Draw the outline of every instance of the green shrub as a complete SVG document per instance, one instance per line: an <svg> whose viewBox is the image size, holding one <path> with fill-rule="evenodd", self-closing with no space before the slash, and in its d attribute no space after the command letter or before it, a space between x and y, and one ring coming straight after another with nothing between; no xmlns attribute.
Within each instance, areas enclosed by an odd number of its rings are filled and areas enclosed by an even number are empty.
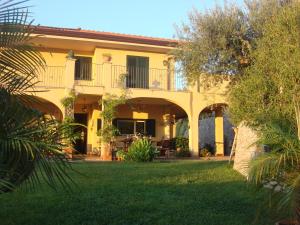
<svg viewBox="0 0 300 225"><path fill-rule="evenodd" d="M213 147L211 145L207 144L205 144L205 145L200 151L200 156L203 157L207 157L214 156L215 152Z"/></svg>
<svg viewBox="0 0 300 225"><path fill-rule="evenodd" d="M191 155L191 154L189 150L190 149L182 149L178 151L176 151L176 156L179 157L190 157Z"/></svg>
<svg viewBox="0 0 300 225"><path fill-rule="evenodd" d="M149 162L153 160L154 158L158 153L157 149L156 148L152 146L151 141L150 141L146 139L139 139L135 141L134 141L129 148L127 153L124 158L126 161L145 162Z"/></svg>
<svg viewBox="0 0 300 225"><path fill-rule="evenodd" d="M184 137L177 137L174 139L176 139L175 144L177 150L179 148L183 150L188 150L189 148L189 139Z"/></svg>
<svg viewBox="0 0 300 225"><path fill-rule="evenodd" d="M118 150L116 154L117 158L121 160L125 160L127 154L128 153L123 150Z"/></svg>
<svg viewBox="0 0 300 225"><path fill-rule="evenodd" d="M172 148L176 150L176 156L181 157L190 157L191 155L190 151L189 150L189 139L184 137L177 137L172 139Z"/></svg>

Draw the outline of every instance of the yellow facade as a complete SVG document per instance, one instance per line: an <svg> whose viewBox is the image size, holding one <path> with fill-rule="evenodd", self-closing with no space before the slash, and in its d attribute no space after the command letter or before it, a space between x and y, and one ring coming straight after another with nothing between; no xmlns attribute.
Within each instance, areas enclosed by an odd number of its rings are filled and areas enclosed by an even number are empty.
<svg viewBox="0 0 300 225"><path fill-rule="evenodd" d="M41 51L47 63L46 70L42 71L38 79L40 82L36 88L43 91L35 94L46 102L44 112L49 108L49 113L54 114L60 119L65 116L65 110L60 100L67 96L74 89L77 96L73 113L86 115L87 119L87 152L100 147L99 137L97 133L97 124L101 116L101 108L98 101L107 93L119 95L122 91L120 85L124 85L124 81L120 84L119 77L128 72L128 56L146 57L149 59L147 75L147 84L142 80L142 84L146 87L128 88L129 98L128 104L119 106L117 110L117 117L145 121L150 119L155 120L155 135L153 139L157 141L175 136L175 128L174 121L179 118L187 117L189 121L189 143L193 156L198 156L199 148L199 131L198 122L201 111L210 105L227 103L225 92L226 84L213 88L208 91L202 88L199 82L182 90L183 83L175 75L172 58L169 54L173 47L156 45L117 41L51 35L47 34L35 38L36 45L42 45ZM85 80L76 80L74 76L76 72L76 59L67 57L71 49L76 57L90 57L92 61L91 68L91 79ZM223 121L220 111L216 118L216 140L217 154L223 155Z"/></svg>

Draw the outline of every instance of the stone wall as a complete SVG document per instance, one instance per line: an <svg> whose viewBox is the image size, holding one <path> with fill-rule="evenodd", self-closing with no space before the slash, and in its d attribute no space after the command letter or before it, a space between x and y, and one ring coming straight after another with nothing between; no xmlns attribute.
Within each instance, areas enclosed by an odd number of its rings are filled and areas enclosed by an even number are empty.
<svg viewBox="0 0 300 225"><path fill-rule="evenodd" d="M258 147L255 143L258 139L258 137L255 131L254 131L248 127L242 124L238 125L238 130L236 148L234 162L234 167L232 167L243 175L246 176L248 175L249 165L250 162L260 151Z"/></svg>

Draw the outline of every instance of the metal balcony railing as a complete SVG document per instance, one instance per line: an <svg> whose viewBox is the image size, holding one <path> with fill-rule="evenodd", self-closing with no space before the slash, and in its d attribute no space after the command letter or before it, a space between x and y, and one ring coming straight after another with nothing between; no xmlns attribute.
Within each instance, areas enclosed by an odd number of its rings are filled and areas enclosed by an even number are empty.
<svg viewBox="0 0 300 225"><path fill-rule="evenodd" d="M119 87L131 88L150 89L162 90L175 91L185 91L187 87L186 79L174 70L162 69L153 68L135 67L129 67L118 65L112 65L112 87L116 88Z"/></svg>
<svg viewBox="0 0 300 225"><path fill-rule="evenodd" d="M80 66L75 68L75 85L84 86L96 87L103 86L103 79L104 69L103 64L95 64L85 63L81 63Z"/></svg>
<svg viewBox="0 0 300 225"><path fill-rule="evenodd" d="M38 87L43 87L58 88L62 88L64 87L65 75L65 66L47 66L42 70L40 71L36 80L38 83L35 85Z"/></svg>
<svg viewBox="0 0 300 225"><path fill-rule="evenodd" d="M128 67L120 65L104 64L83 64L75 68L74 81L75 85L93 87L99 87L109 85L114 88L118 88L123 87L128 88L149 89L173 91L183 91L187 90L187 83L185 78L174 70L152 68L136 67ZM61 88L65 88L66 70L66 66L46 66L46 68L39 73L37 80L38 82L36 86L40 87ZM107 83L110 79L111 79L111 84Z"/></svg>

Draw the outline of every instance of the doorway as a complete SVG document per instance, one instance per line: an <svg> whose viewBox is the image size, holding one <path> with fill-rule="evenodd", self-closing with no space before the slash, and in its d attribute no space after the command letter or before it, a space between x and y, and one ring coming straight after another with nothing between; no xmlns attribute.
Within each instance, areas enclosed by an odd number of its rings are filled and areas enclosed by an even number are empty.
<svg viewBox="0 0 300 225"><path fill-rule="evenodd" d="M77 153L82 154L87 154L87 128L82 126L78 126L75 128L75 132L80 134L80 136L75 142L74 147ZM74 119L75 123L77 123L87 126L88 117L87 114L77 113L74 114Z"/></svg>

